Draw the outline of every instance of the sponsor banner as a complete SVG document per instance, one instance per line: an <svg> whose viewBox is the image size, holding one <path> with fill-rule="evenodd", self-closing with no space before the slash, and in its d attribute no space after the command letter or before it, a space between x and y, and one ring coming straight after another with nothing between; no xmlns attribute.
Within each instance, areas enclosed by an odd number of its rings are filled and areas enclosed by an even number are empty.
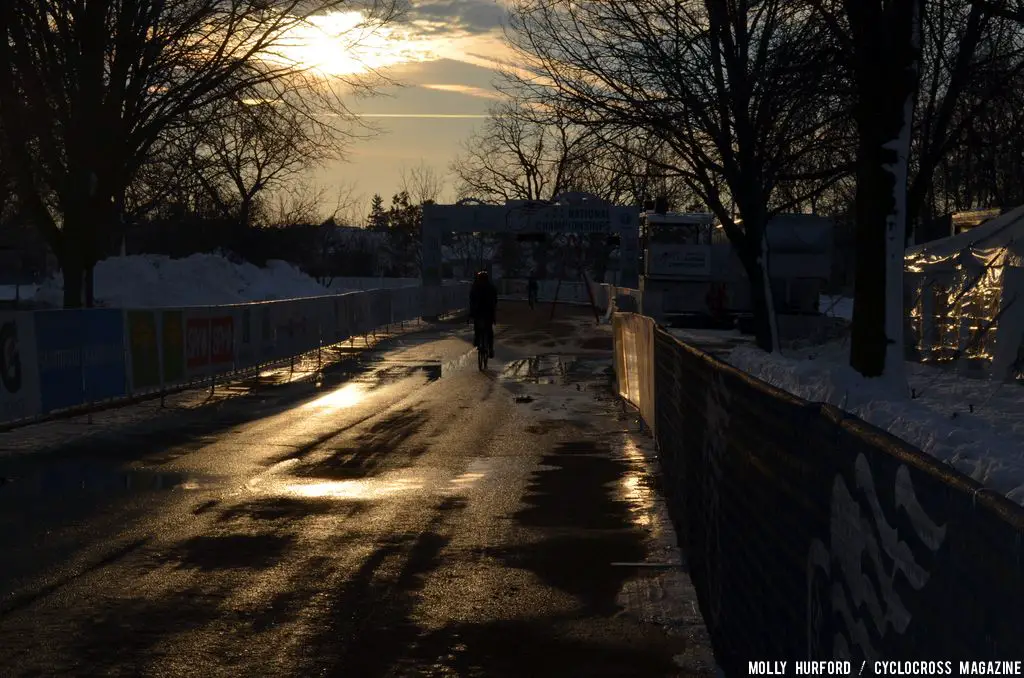
<svg viewBox="0 0 1024 678"><path fill-rule="evenodd" d="M323 342L324 345L331 345L339 342L342 340L339 336L339 323L338 316L340 311L336 296L316 298L316 317L318 318Z"/></svg>
<svg viewBox="0 0 1024 678"><path fill-rule="evenodd" d="M391 301L393 290L380 289L366 292L368 308L368 321L370 326L367 331L371 331L387 326L391 321Z"/></svg>
<svg viewBox="0 0 1024 678"><path fill-rule="evenodd" d="M161 365L162 381L164 386L172 385L184 381L186 377L185 336L185 316L183 310L164 310L160 312Z"/></svg>
<svg viewBox="0 0 1024 678"><path fill-rule="evenodd" d="M236 369L237 324L241 317L241 308L223 308L221 309L212 309L209 320L210 326L210 359L211 371L218 373L228 372Z"/></svg>
<svg viewBox="0 0 1024 678"><path fill-rule="evenodd" d="M186 369L189 377L193 377L232 371L235 365L235 316L234 309L227 307L211 307L199 309L186 309L184 313Z"/></svg>
<svg viewBox="0 0 1024 678"><path fill-rule="evenodd" d="M264 304L247 304L233 309L233 314L235 321L236 366L240 369L254 367L260 363L261 308Z"/></svg>
<svg viewBox="0 0 1024 678"><path fill-rule="evenodd" d="M313 351L322 345L322 328L324 320L322 316L321 309L325 306L323 298L309 298L296 301L296 306L300 317L304 323L304 329L299 353Z"/></svg>
<svg viewBox="0 0 1024 678"><path fill-rule="evenodd" d="M83 404L85 400L82 367L82 343L80 338L83 333L81 310L53 310L36 312L35 316L36 336L42 411L46 413Z"/></svg>
<svg viewBox="0 0 1024 678"><path fill-rule="evenodd" d="M395 323L408 321L412 320L420 315L420 301L422 294L422 287L411 287L409 288L402 288L393 290L391 298L391 322Z"/></svg>
<svg viewBox="0 0 1024 678"><path fill-rule="evenodd" d="M423 295L423 314L428 317L440 315L443 311L443 287L424 287L422 291Z"/></svg>
<svg viewBox="0 0 1024 678"><path fill-rule="evenodd" d="M423 304L423 287L418 287L409 290L409 296L411 300L407 308L407 312L404 319L410 321L421 317Z"/></svg>
<svg viewBox="0 0 1024 678"><path fill-rule="evenodd" d="M276 301L270 312L276 340L271 353L267 357L274 360L278 360L301 354L316 348L319 338L319 319L314 316L308 317L310 305L302 300Z"/></svg>
<svg viewBox="0 0 1024 678"><path fill-rule="evenodd" d="M261 364L274 360L277 356L277 331L275 323L278 305L283 302L270 301L258 304L255 308L254 322L256 331L255 339L257 344L257 361Z"/></svg>
<svg viewBox="0 0 1024 678"><path fill-rule="evenodd" d="M184 309L185 362L186 374L191 378L208 374L210 365L210 326L207 308Z"/></svg>
<svg viewBox="0 0 1024 678"><path fill-rule="evenodd" d="M126 374L124 342L124 314L118 309L68 309L36 312L36 334L42 411L49 412L126 395Z"/></svg>
<svg viewBox="0 0 1024 678"><path fill-rule="evenodd" d="M159 387L161 383L159 325L157 312L150 310L129 310L125 312L126 330L128 341L128 349L129 381L130 391L134 393L143 392Z"/></svg>
<svg viewBox="0 0 1024 678"><path fill-rule="evenodd" d="M328 335L329 339L324 341L328 343L335 343L343 341L351 337L352 335L347 313L347 295L339 295L331 298L333 309L333 325L327 326L333 329L333 332Z"/></svg>
<svg viewBox="0 0 1024 678"><path fill-rule="evenodd" d="M85 340L83 344L83 377L86 402L96 402L125 397L127 393L128 377L127 373L124 320L124 313L119 309L87 309L82 312Z"/></svg>
<svg viewBox="0 0 1024 678"><path fill-rule="evenodd" d="M34 318L32 312L0 312L0 422L14 421L38 416L42 411L40 397L40 390Z"/></svg>
<svg viewBox="0 0 1024 678"><path fill-rule="evenodd" d="M346 296L350 297L347 301L350 326L352 334L356 336L364 335L370 332L374 328L370 315L370 297L364 292L358 292Z"/></svg>

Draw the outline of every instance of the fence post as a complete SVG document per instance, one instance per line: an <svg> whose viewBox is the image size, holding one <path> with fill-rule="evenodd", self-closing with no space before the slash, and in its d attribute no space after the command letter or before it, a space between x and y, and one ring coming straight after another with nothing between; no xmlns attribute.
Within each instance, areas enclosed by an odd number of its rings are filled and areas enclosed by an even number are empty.
<svg viewBox="0 0 1024 678"><path fill-rule="evenodd" d="M85 374L85 350L83 346L79 345L78 349L79 367L81 374L82 400L83 405L87 405L89 401L87 381ZM87 425L93 425L93 414L90 409L87 413Z"/></svg>
<svg viewBox="0 0 1024 678"><path fill-rule="evenodd" d="M213 362L213 341L212 318L207 318L208 330L207 334L208 338L208 368L210 371L210 396L212 397L215 391L216 373Z"/></svg>
<svg viewBox="0 0 1024 678"><path fill-rule="evenodd" d="M322 371L322 350L324 343L324 338L323 323L322 320L318 323L319 329L319 338L317 350L317 373L315 381L319 381Z"/></svg>

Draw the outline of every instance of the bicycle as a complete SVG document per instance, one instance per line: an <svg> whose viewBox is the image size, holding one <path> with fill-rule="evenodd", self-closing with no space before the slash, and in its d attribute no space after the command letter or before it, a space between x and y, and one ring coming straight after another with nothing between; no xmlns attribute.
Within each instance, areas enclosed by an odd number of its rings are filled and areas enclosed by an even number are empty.
<svg viewBox="0 0 1024 678"><path fill-rule="evenodd" d="M486 346L481 341L481 344L478 348L478 368L480 372L486 370L489 356L489 352Z"/></svg>
<svg viewBox="0 0 1024 678"><path fill-rule="evenodd" d="M493 345L493 325L477 325L475 334L477 340L478 362L478 369L482 371L486 370Z"/></svg>

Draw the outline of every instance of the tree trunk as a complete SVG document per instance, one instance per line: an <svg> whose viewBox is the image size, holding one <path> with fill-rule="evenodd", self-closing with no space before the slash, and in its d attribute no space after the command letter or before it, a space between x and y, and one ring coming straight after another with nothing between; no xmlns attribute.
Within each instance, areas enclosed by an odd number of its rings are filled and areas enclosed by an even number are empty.
<svg viewBox="0 0 1024 678"><path fill-rule="evenodd" d="M850 365L866 377L888 376L905 385L903 370L903 271L907 222L908 162L914 96L917 90L920 41L921 0L903 0L893 4L883 20L862 28L870 38L858 45L858 101L855 111L858 132L857 189L855 204L857 257Z"/></svg>
<svg viewBox="0 0 1024 678"><path fill-rule="evenodd" d="M84 277L84 302L86 308L95 308L95 263L85 266Z"/></svg>
<svg viewBox="0 0 1024 678"><path fill-rule="evenodd" d="M81 259L79 248L73 245L62 247L56 254L63 278L63 306L67 309L73 309L82 308L84 300L84 277L85 271ZM64 237L65 243L69 239Z"/></svg>
<svg viewBox="0 0 1024 678"><path fill-rule="evenodd" d="M64 279L64 308L92 308L95 302L94 285L94 269L105 248L101 240L110 232L106 226L112 217L109 201L90 199L64 211L60 245L55 251Z"/></svg>
<svg viewBox="0 0 1024 678"><path fill-rule="evenodd" d="M855 201L855 273L854 302L852 322L850 365L866 377L876 377L884 373L886 338L885 332L886 246L885 223L891 210L892 186L886 180L892 178L883 169L881 156L884 133L877 129L882 123L869 116L860 122L858 155L856 172L857 190Z"/></svg>
<svg viewBox="0 0 1024 678"><path fill-rule="evenodd" d="M768 272L768 265L766 235L764 226L757 227L750 221L745 220L746 231L740 257L750 286L750 296L754 327L755 342L759 348L769 353L777 350L779 345L774 303Z"/></svg>

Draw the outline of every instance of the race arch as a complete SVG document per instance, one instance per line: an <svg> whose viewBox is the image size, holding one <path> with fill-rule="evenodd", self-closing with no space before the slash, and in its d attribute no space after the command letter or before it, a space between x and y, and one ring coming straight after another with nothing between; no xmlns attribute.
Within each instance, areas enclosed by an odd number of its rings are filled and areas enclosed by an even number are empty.
<svg viewBox="0 0 1024 678"><path fill-rule="evenodd" d="M443 233L477 233L482 232L528 234L568 233L575 234L606 233L619 235L620 265L620 287L639 288L639 208L615 206L592 194L573 192L560 194L551 201L509 201L502 205L485 204L473 199L464 199L454 205L423 204L422 239L422 280L424 287L439 287L442 281L442 266L441 245Z"/></svg>

